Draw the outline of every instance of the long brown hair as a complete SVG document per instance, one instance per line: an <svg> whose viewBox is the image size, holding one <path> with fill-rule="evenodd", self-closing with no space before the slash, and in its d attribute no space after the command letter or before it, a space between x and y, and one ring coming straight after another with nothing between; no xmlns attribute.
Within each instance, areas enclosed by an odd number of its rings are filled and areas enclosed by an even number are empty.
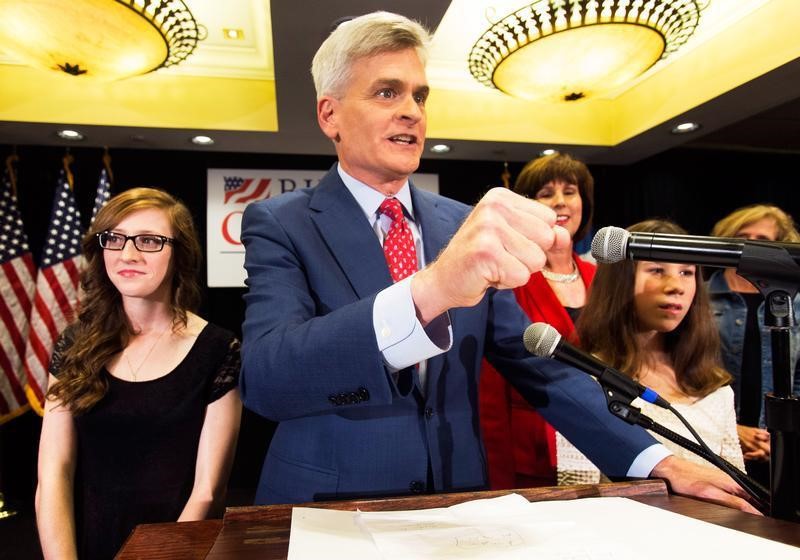
<svg viewBox="0 0 800 560"><path fill-rule="evenodd" d="M638 345L636 335L640 328L633 300L636 269L636 263L628 259L612 264L599 264L589 291L588 299L576 326L581 344L587 351L597 354L610 365L636 379L648 361L645 350ZM730 382L731 377L720 365L720 346L718 330L712 316L709 299L700 270L695 274L696 288L695 297L686 316L676 329L664 335L665 348L672 361L679 387L688 395L696 397L707 395ZM687 234L684 229L667 220L648 220L629 227L628 231L678 234Z"/></svg>
<svg viewBox="0 0 800 560"><path fill-rule="evenodd" d="M170 302L173 319L173 330L186 327L187 313L196 309L199 304L201 293L197 277L202 255L191 213L185 205L164 191L152 188L141 187L128 190L114 197L99 212L82 241L83 254L86 261L81 274L82 295L77 319L69 328L72 341L60 357L59 370L59 382L49 388L47 395L49 399L58 399L76 415L86 412L106 394L108 388L107 379L100 373L113 356L125 348L134 332L133 328L123 308L120 294L107 275L102 249L95 234L115 228L126 216L138 211L153 208L165 211L171 225L175 241L172 245L172 272Z"/></svg>

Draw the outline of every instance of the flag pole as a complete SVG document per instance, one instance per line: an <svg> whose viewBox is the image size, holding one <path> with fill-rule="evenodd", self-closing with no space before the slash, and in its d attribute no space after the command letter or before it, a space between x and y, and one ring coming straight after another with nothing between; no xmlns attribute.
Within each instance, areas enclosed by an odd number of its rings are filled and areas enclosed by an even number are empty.
<svg viewBox="0 0 800 560"><path fill-rule="evenodd" d="M111 158L108 147L104 147L103 164L108 176L108 180L112 185L114 182L113 174L111 164Z"/></svg>
<svg viewBox="0 0 800 560"><path fill-rule="evenodd" d="M10 155L6 157L6 168L11 186L11 194L16 197L17 193L17 181L15 165L19 158L19 157L15 152Z"/></svg>
<svg viewBox="0 0 800 560"><path fill-rule="evenodd" d="M62 160L65 173L70 190L74 190L74 178L70 166L74 162L74 158L69 152L68 148L66 153Z"/></svg>
<svg viewBox="0 0 800 560"><path fill-rule="evenodd" d="M510 182L511 175L508 168L508 163L506 160L504 163L504 168L500 176L501 180L505 189L511 189Z"/></svg>

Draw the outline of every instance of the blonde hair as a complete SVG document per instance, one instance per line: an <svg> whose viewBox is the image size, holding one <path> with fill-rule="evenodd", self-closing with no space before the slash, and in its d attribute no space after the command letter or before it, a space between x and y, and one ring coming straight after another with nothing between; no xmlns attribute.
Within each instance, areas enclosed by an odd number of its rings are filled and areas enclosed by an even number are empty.
<svg viewBox="0 0 800 560"><path fill-rule="evenodd" d="M318 99L326 95L340 97L351 77L351 67L356 60L382 53L414 48L424 66L427 59L427 46L430 40L429 32L418 23L403 16L383 11L378 11L343 22L333 31L317 50L312 62L311 71Z"/></svg>
<svg viewBox="0 0 800 560"><path fill-rule="evenodd" d="M753 204L736 210L716 223L712 230L711 235L717 237L735 237L745 226L767 218L774 220L777 230L777 241L786 242L800 242L800 235L791 216L776 206L764 204Z"/></svg>

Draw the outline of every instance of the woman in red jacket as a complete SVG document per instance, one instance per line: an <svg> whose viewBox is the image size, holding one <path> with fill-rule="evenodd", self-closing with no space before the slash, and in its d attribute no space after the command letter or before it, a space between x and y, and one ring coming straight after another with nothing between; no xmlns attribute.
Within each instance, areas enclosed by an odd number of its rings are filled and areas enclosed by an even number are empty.
<svg viewBox="0 0 800 560"><path fill-rule="evenodd" d="M479 400L481 425L487 457L491 489L499 489L554 485L556 481L556 457L555 430L511 386L488 362L484 361L480 382ZM548 322L566 339L574 338L574 324L586 300L587 291L595 272L594 265L580 259L571 247L547 253L547 266L540 272L533 274L525 286L515 289L517 300L532 322ZM593 178L583 163L565 154L554 154L533 160L523 168L514 186L513 191L550 206L557 213L557 223L568 230L573 241L580 240L590 229L593 204Z"/></svg>

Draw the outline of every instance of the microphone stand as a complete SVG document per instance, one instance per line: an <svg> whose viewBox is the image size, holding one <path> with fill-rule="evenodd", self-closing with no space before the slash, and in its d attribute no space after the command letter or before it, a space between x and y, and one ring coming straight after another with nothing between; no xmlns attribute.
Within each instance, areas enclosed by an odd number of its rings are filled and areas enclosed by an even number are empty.
<svg viewBox="0 0 800 560"><path fill-rule="evenodd" d="M752 497L756 507L763 513L767 513L770 508L770 499L768 491L733 465L710 450L706 444L682 416L671 405L669 408L689 430L698 442L692 441L663 426L641 412L641 409L630 404L638 395L620 384L614 383L615 375L606 376L607 371L597 378L603 388L610 412L630 424L637 425L661 435L667 439L705 459L730 476ZM608 379L613 382L607 384Z"/></svg>
<svg viewBox="0 0 800 560"><path fill-rule="evenodd" d="M800 398L792 393L792 366L790 359L790 329L796 325L793 302L800 283L800 267L785 250L752 241L746 241L737 269L738 274L752 283L764 297L765 303L764 325L770 330L772 355L773 392L765 395L766 425L770 434L771 453L770 458L771 516L781 519L800 522Z"/></svg>

